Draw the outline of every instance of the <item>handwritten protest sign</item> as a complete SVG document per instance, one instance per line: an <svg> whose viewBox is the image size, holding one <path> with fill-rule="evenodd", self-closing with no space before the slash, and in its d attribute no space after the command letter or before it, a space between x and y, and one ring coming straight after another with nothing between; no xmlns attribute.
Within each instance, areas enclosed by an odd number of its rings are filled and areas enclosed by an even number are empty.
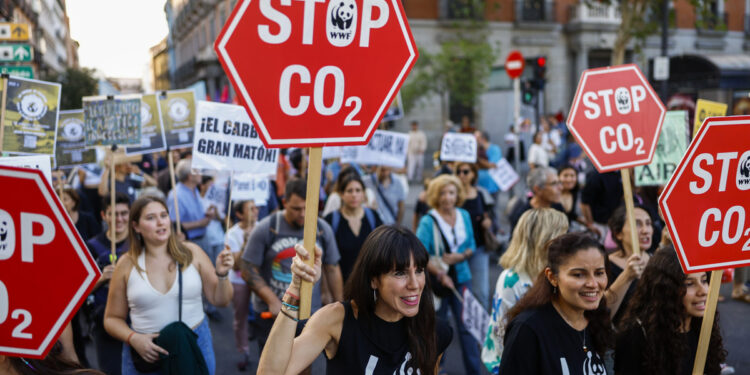
<svg viewBox="0 0 750 375"><path fill-rule="evenodd" d="M496 164L496 168L488 170L490 176L498 186L503 192L508 191L514 184L518 182L520 178L513 167L505 158L501 158Z"/></svg>
<svg viewBox="0 0 750 375"><path fill-rule="evenodd" d="M83 101L85 142L87 146L128 145L139 145L141 141L141 94L136 94L111 97L101 96L84 97Z"/></svg>
<svg viewBox="0 0 750 375"><path fill-rule="evenodd" d="M27 156L7 157L0 157L0 165L6 166L37 169L41 171L51 185L52 184L51 173L51 158L47 155L31 155Z"/></svg>
<svg viewBox="0 0 750 375"><path fill-rule="evenodd" d="M9 153L28 154L43 154L54 155L60 99L61 84L14 77L9 77L7 84L7 94L5 104L4 135L2 141L2 150Z"/></svg>
<svg viewBox="0 0 750 375"><path fill-rule="evenodd" d="M697 134L698 131L704 120L709 117L716 117L725 116L728 108L727 104L707 100L703 99L698 99L696 103L695 115L694 120L694 126L693 135Z"/></svg>
<svg viewBox="0 0 750 375"><path fill-rule="evenodd" d="M346 146L342 147L341 163L363 164L388 166L396 168L403 168L405 164L409 134L387 131L377 130L367 145L361 146Z"/></svg>
<svg viewBox="0 0 750 375"><path fill-rule="evenodd" d="M252 200L259 206L265 206L269 195L269 176L249 173L240 173L233 176L233 180L231 196L233 201Z"/></svg>
<svg viewBox="0 0 750 375"><path fill-rule="evenodd" d="M490 316L482 305L473 295L468 288L464 288L462 293L463 301L462 321L469 332L480 344L484 343L485 338L490 320Z"/></svg>
<svg viewBox="0 0 750 375"><path fill-rule="evenodd" d="M276 172L279 149L266 149L251 122L244 107L227 104L201 101L198 103L197 120L194 134L192 168L196 169L227 170L269 175Z"/></svg>
<svg viewBox="0 0 750 375"><path fill-rule="evenodd" d="M166 147L166 142L159 103L156 94L144 94L141 99L140 115L141 121L141 144L138 146L126 148L126 154L142 154L163 151Z"/></svg>
<svg viewBox="0 0 750 375"><path fill-rule="evenodd" d="M80 165L94 163L97 161L96 150L92 148L87 149L85 144L84 135L84 119L83 110L72 110L68 111L60 111L58 125L55 151L57 167L62 167Z"/></svg>
<svg viewBox="0 0 750 375"><path fill-rule="evenodd" d="M674 172L687 149L688 143L688 115L687 111L668 111L665 118L654 156L651 163L647 165L635 167L635 186L650 186L665 185Z"/></svg>
<svg viewBox="0 0 750 375"><path fill-rule="evenodd" d="M440 159L443 161L459 161L472 163L476 162L477 154L477 144L476 139L472 134L454 133L447 133L443 135L443 137L440 152Z"/></svg>
<svg viewBox="0 0 750 375"><path fill-rule="evenodd" d="M191 147L193 143L193 132L195 127L196 115L196 99L194 90L188 89L186 90L178 90L168 91L160 93L158 99L167 145L172 148L184 148Z"/></svg>

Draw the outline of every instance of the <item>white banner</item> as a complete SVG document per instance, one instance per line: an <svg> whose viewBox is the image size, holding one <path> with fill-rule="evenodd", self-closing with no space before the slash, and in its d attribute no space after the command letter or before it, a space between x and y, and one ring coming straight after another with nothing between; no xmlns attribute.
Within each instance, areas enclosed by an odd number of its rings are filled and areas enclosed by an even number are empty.
<svg viewBox="0 0 750 375"><path fill-rule="evenodd" d="M462 295L463 299L462 320L464 325L469 332L477 341L481 346L484 342L490 319L489 315L485 309L473 295L468 288L464 288Z"/></svg>
<svg viewBox="0 0 750 375"><path fill-rule="evenodd" d="M322 148L322 158L323 160L339 158L342 156L342 147L340 146L327 146Z"/></svg>
<svg viewBox="0 0 750 375"><path fill-rule="evenodd" d="M266 175L262 175L246 173L242 173L233 175L231 198L233 202L245 200L253 200L257 206L265 206L269 197L270 183L268 178Z"/></svg>
<svg viewBox="0 0 750 375"><path fill-rule="evenodd" d="M473 134L455 133L445 133L443 136L440 152L440 157L442 161L457 161L475 163L477 159L477 144L476 139Z"/></svg>
<svg viewBox="0 0 750 375"><path fill-rule="evenodd" d="M367 145L363 146L352 146L342 147L341 163L380 165L396 168L403 168L405 164L409 138L408 134L396 132L377 130Z"/></svg>
<svg viewBox="0 0 750 375"><path fill-rule="evenodd" d="M490 176L498 186L503 192L508 191L512 186L518 182L520 177L516 172L512 165L504 158L501 158L496 164L496 168L488 170Z"/></svg>
<svg viewBox="0 0 750 375"><path fill-rule="evenodd" d="M236 105L199 101L194 134L192 168L197 169L226 170L267 175L276 174L278 149L265 149L244 108Z"/></svg>
<svg viewBox="0 0 750 375"><path fill-rule="evenodd" d="M36 155L34 156L1 157L0 158L0 165L23 168L37 169L41 171L51 185L52 185L51 174L51 155Z"/></svg>

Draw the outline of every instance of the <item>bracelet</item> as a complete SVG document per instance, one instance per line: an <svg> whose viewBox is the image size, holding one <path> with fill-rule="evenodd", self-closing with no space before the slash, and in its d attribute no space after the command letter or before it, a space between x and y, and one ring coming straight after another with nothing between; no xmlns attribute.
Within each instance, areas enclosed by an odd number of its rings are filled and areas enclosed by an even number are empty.
<svg viewBox="0 0 750 375"><path fill-rule="evenodd" d="M288 308L289 309L296 311L299 310L299 306L292 305L282 301L282 305Z"/></svg>
<svg viewBox="0 0 750 375"><path fill-rule="evenodd" d="M293 294L288 291L286 291L285 294L287 294L294 298L295 299L299 300L300 299L299 296L297 296Z"/></svg>
<svg viewBox="0 0 750 375"><path fill-rule="evenodd" d="M222 275L215 271L215 273L219 280L226 280L228 277L229 272L228 272L223 275Z"/></svg>
<svg viewBox="0 0 750 375"><path fill-rule="evenodd" d="M301 300L293 298L290 294L289 296L285 295L282 299L282 302L284 302L294 306L298 306L300 305L300 301Z"/></svg>
<svg viewBox="0 0 750 375"><path fill-rule="evenodd" d="M283 310L281 310L279 311L290 319L296 322L299 322L299 319L292 316L290 314Z"/></svg>
<svg viewBox="0 0 750 375"><path fill-rule="evenodd" d="M137 332L133 331L132 331L128 336L126 340L126 343L130 346L131 346L130 341L131 337Z"/></svg>

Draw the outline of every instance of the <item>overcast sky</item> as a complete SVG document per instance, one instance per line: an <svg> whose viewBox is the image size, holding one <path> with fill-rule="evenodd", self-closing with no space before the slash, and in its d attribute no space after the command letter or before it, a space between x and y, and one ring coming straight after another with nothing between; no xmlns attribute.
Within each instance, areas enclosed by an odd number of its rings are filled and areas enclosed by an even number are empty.
<svg viewBox="0 0 750 375"><path fill-rule="evenodd" d="M164 8L165 0L67 0L67 12L70 19L70 29L71 37L80 43L79 58L81 66L95 68L109 77L142 78L150 57L149 48L162 40L167 35L168 30Z"/></svg>

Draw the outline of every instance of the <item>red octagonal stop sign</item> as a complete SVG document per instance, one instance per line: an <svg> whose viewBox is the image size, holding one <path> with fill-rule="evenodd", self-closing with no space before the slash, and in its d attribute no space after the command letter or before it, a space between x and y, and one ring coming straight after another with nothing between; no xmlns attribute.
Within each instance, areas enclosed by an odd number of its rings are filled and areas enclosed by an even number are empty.
<svg viewBox="0 0 750 375"><path fill-rule="evenodd" d="M40 171L2 166L0 170L0 269L0 354L38 358L44 357L87 296L100 276L100 272L52 188Z"/></svg>
<svg viewBox="0 0 750 375"><path fill-rule="evenodd" d="M272 0L240 0L215 43L215 49L225 70L267 147L342 145L362 145L368 142L417 58L417 52L400 0L306 0L302 1Z"/></svg>
<svg viewBox="0 0 750 375"><path fill-rule="evenodd" d="M676 248L683 268L686 273L738 267L750 265L750 141L750 116L731 116L706 119L659 199L659 204Z"/></svg>
<svg viewBox="0 0 750 375"><path fill-rule="evenodd" d="M567 123L570 130L584 149L599 172L604 172L651 163L666 110L636 64L627 64L619 66L585 70L580 80Z"/></svg>

